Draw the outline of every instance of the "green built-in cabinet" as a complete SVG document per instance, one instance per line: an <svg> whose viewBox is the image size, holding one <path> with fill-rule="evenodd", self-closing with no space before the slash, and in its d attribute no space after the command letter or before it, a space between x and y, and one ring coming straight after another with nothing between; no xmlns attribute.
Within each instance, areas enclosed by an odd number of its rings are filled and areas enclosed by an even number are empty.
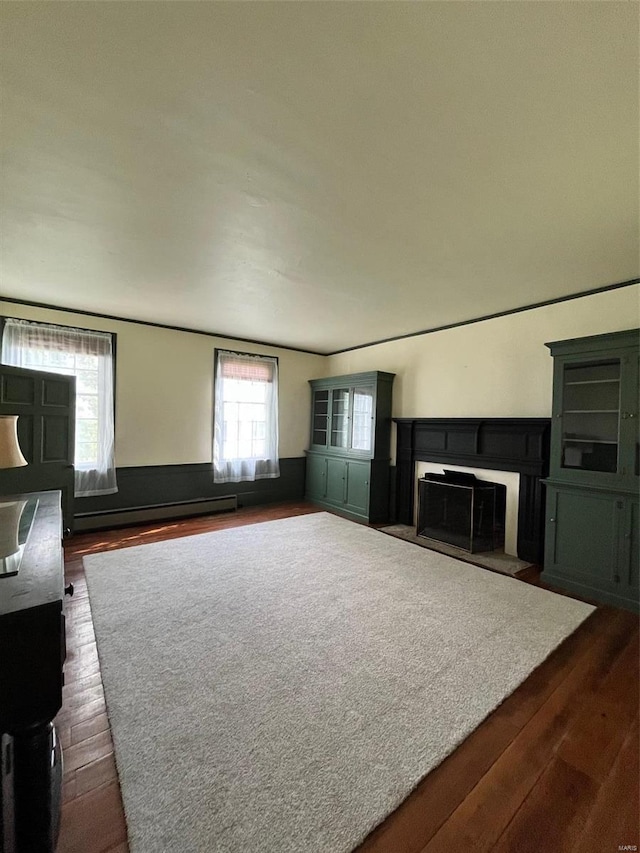
<svg viewBox="0 0 640 853"><path fill-rule="evenodd" d="M389 477L392 389L394 374L375 371L314 380L310 380L312 396L310 448L307 452L306 481L306 497L351 517L366 521L383 522L389 519Z"/></svg>
<svg viewBox="0 0 640 853"><path fill-rule="evenodd" d="M640 567L638 527L640 513L639 496L639 347L640 333L638 329L547 344L554 359L554 380L550 472L547 481L545 561L542 577L546 582L582 596L638 611Z"/></svg>

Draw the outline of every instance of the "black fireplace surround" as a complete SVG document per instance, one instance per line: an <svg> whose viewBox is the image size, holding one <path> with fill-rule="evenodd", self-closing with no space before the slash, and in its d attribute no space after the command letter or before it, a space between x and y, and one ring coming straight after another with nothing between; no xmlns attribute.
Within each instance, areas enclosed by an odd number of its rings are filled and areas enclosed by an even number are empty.
<svg viewBox="0 0 640 853"><path fill-rule="evenodd" d="M396 517L398 522L410 525L414 524L415 462L422 461L494 470L512 471L520 474L517 545L519 559L542 565L544 549L544 489L541 480L548 475L549 458L550 418L394 418L397 428L396 477Z"/></svg>

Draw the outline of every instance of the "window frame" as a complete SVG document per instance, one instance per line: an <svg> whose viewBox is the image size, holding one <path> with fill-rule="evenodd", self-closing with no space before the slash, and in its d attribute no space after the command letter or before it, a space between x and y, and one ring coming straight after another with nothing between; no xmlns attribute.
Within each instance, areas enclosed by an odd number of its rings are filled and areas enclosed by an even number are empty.
<svg viewBox="0 0 640 853"><path fill-rule="evenodd" d="M93 329L75 325L71 325L53 322L45 319L40 320L4 314L0 318L0 352L1 352L7 320L16 320L34 326L50 326L65 330L70 330L90 334L102 334L110 336L111 342L112 399L114 455L115 455L116 436L117 396L116 392L117 384L117 333L100 329ZM73 466L79 471L94 470L90 467L77 466ZM76 408L75 425L77 433L77 410Z"/></svg>
<svg viewBox="0 0 640 853"><path fill-rule="evenodd" d="M219 353L221 353L258 360L263 359L275 363L277 374L278 397L275 402L276 412L276 427L279 435L279 376L280 368L279 357L276 355L269 355L262 353L240 351L235 349L230 349L223 347L214 347L213 372L213 391L212 400L213 404L212 419L212 465L214 469L214 478L216 465L215 450L216 408L217 402L216 385L219 363ZM254 461L258 457L238 457L244 461ZM279 447L276 446L276 461L279 465ZM253 481L263 477L255 477L254 480L241 480L248 482ZM226 481L219 482L238 482L234 480ZM275 476L280 476L279 473Z"/></svg>
<svg viewBox="0 0 640 853"><path fill-rule="evenodd" d="M15 320L20 320L35 325L45 325L54 326L63 329L72 329L84 332L91 333L100 332L111 336L112 350L111 356L113 384L113 411L114 427L115 427L117 412L117 397L116 393L117 383L117 333L105 331L100 329L88 329L83 327L52 322L45 320L41 321L7 315L0 315L0 351L1 349L5 326L8 319Z"/></svg>

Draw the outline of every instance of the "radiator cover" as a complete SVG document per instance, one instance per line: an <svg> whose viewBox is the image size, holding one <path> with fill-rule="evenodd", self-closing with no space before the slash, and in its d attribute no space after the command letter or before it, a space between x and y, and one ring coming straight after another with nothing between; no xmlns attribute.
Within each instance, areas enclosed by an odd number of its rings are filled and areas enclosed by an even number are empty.
<svg viewBox="0 0 640 853"><path fill-rule="evenodd" d="M180 502L151 505L75 515L75 532L95 530L145 523L151 521L172 519L228 511L237 510L237 495L226 495L221 497L196 499Z"/></svg>

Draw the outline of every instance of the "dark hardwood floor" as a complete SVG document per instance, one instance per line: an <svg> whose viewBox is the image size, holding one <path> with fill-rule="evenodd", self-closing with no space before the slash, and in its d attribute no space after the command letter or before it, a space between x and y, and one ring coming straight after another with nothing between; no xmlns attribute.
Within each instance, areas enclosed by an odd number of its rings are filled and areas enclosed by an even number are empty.
<svg viewBox="0 0 640 853"><path fill-rule="evenodd" d="M638 728L639 620L633 614L602 606L571 636L437 769L427 776L409 798L358 849L360 853L448 853L459 850L504 853L614 853L624 845L639 845L639 732ZM65 545L66 579L76 587L74 597L66 601L67 653L63 707L56 721L64 752L63 810L58 853L126 853L129 849L82 560L83 555L316 511L312 505L290 503L172 522L73 536ZM538 571L527 570L522 582L540 583Z"/></svg>

